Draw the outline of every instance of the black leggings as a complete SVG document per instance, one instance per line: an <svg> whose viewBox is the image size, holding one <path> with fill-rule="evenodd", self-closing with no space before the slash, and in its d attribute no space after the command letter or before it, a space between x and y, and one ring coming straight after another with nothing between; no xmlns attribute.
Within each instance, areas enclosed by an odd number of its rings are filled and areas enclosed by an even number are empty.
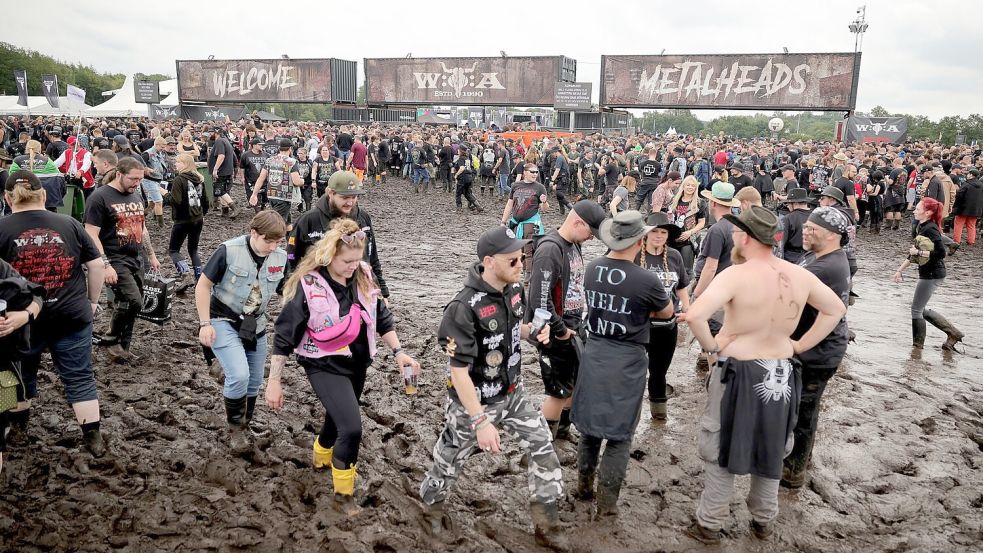
<svg viewBox="0 0 983 553"><path fill-rule="evenodd" d="M649 378L648 383L649 401L654 402L666 402L666 375L674 354L678 332L678 324L674 324L671 328L667 327L656 327L650 328L650 339L647 347L648 353Z"/></svg>
<svg viewBox="0 0 983 553"><path fill-rule="evenodd" d="M343 376L316 369L307 369L306 373L314 391L326 410L324 422L319 434L318 442L322 447L333 448L333 464L336 468L344 470L349 468L357 461L362 433L362 426L359 405L359 399L363 391L365 380L365 373L349 376Z"/></svg>
<svg viewBox="0 0 983 553"><path fill-rule="evenodd" d="M202 220L197 222L175 223L172 227L169 243L169 255L180 273L190 272L192 268L196 276L201 273L201 261L198 253L200 236L202 231L203 225ZM187 267L180 252L181 247L184 243L187 239L187 248L188 254L191 260L191 268Z"/></svg>

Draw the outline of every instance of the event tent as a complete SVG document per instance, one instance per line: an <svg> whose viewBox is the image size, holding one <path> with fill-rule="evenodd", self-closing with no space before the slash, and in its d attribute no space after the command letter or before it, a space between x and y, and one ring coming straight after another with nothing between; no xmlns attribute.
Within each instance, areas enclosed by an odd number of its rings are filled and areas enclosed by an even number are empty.
<svg viewBox="0 0 983 553"><path fill-rule="evenodd" d="M88 107L83 104L78 104L63 96L59 98L59 108L54 108L50 106L44 96L29 96L27 107L17 104L18 96L15 95L11 96L0 96L0 115L42 115L46 116L55 115L78 115L80 110L84 110Z"/></svg>
<svg viewBox="0 0 983 553"><path fill-rule="evenodd" d="M117 90L115 95L104 103L90 108L83 113L88 117L135 117L146 116L148 112L147 104L136 102L135 98L133 76L127 76L121 88Z"/></svg>

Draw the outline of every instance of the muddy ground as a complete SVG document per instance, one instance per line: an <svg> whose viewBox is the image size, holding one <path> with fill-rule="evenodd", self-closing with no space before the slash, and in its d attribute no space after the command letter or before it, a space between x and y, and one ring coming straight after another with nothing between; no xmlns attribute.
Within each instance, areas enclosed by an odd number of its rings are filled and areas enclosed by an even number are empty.
<svg viewBox="0 0 983 553"><path fill-rule="evenodd" d="M0 482L0 549L7 551L462 551L466 552L537 551L528 516L526 478L515 442L507 439L505 455L472 457L448 504L456 531L441 541L426 536L417 522L422 507L415 496L443 421L445 359L434 345L442 305L459 289L480 231L497 224L502 204L480 196L488 211L483 215L454 214L450 194L409 195L406 182L392 179L362 200L372 215L404 347L425 364L418 397L406 397L391 358L380 356L371 370L364 396L364 439L359 465L365 512L350 520L331 510L330 474L311 469L311 441L324 415L303 374L291 361L285 374L286 406L278 415L262 406L256 418L272 430L248 455L234 456L221 440L225 424L220 384L209 375L196 340L197 326L191 296L178 299L173 320L162 328L140 321L134 348L143 361L130 367L109 364L101 349L94 356L110 453L98 460L80 449L80 434L56 377L46 368L39 377L41 393L30 424L31 445L8 452ZM749 514L738 493L722 549L733 551L978 551L983 539L983 335L978 324L983 244L948 261L950 276L930 304L967 332L965 353L942 355L942 334L932 328L922 361L909 361L910 328L908 310L914 279L897 286L889 280L908 241L902 232L872 236L862 232L857 302L848 315L858 338L826 392L815 452L812 484L797 492L782 491L776 535L764 543L748 535ZM651 424L646 411L636 434L618 522L591 523L586 505L564 500L561 516L581 551L713 551L684 535L702 487L694 440L703 400L701 375L694 372L696 345L679 346L668 379L675 387L667 423ZM202 247L204 256L248 224L246 215L232 223L210 214ZM538 403L543 395L537 367L528 349L523 357L527 387ZM574 447L562 441L558 448L568 489L575 481ZM153 228L157 251L165 251L164 233ZM588 258L601 253L599 244L588 244ZM546 217L552 227L560 220L555 210Z"/></svg>

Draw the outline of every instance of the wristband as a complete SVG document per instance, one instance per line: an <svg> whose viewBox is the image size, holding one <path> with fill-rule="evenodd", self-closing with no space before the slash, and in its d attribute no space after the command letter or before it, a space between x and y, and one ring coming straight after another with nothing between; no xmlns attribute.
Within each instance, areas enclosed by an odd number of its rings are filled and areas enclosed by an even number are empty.
<svg viewBox="0 0 983 553"><path fill-rule="evenodd" d="M210 320L204 320L199 323L199 328L203 328L207 326L212 326L212 321Z"/></svg>
<svg viewBox="0 0 983 553"><path fill-rule="evenodd" d="M711 350L704 349L703 352L709 355L714 355L718 353L719 353L720 349L719 347L715 345L713 349Z"/></svg>
<svg viewBox="0 0 983 553"><path fill-rule="evenodd" d="M488 420L484 420L475 427L475 431L479 430L487 426L491 425L491 422Z"/></svg>
<svg viewBox="0 0 983 553"><path fill-rule="evenodd" d="M484 426L488 424L487 414L482 413L482 414L476 417L472 417L470 427L473 432Z"/></svg>
<svg viewBox="0 0 983 553"><path fill-rule="evenodd" d="M399 347L397 347L393 349L392 352L393 357L397 356L399 353L403 352L403 348Z"/></svg>

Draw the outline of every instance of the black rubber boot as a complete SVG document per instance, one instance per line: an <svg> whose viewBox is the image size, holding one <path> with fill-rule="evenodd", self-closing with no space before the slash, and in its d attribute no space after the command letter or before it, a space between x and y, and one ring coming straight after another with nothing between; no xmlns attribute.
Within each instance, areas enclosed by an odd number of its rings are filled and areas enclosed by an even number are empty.
<svg viewBox="0 0 983 553"><path fill-rule="evenodd" d="M561 412L561 416L558 422L554 439L558 439L565 440L574 444L578 444L578 440L571 434L571 426L570 409L563 409Z"/></svg>
<svg viewBox="0 0 983 553"><path fill-rule="evenodd" d="M556 502L547 503L535 502L530 503L530 510L535 529L535 540L538 545L562 552L570 551L570 546L567 537L560 528L558 510Z"/></svg>
<svg viewBox="0 0 983 553"><path fill-rule="evenodd" d="M923 313L924 320L931 324L940 330L947 334L947 339L942 348L948 350L954 350L954 346L963 339L964 333L961 332L944 317L940 314L932 310L926 309ZM924 340L924 331L923 333L923 342Z"/></svg>
<svg viewBox="0 0 983 553"><path fill-rule="evenodd" d="M20 447L28 445L30 441L28 434L28 423L30 418L31 408L20 411L9 411L6 413L8 423L6 441L8 445L16 446Z"/></svg>
<svg viewBox="0 0 983 553"><path fill-rule="evenodd" d="M232 399L224 397L228 425L228 444L235 454L239 454L248 451L250 447L249 441L244 423L247 398Z"/></svg>
<svg viewBox="0 0 983 553"><path fill-rule="evenodd" d="M598 463L598 459L601 443L600 439L583 436L578 446L577 457L578 483L577 488L574 493L574 497L579 500L586 501L592 501L595 496L594 488Z"/></svg>
<svg viewBox="0 0 983 553"><path fill-rule="evenodd" d="M912 319L913 348L922 348L924 345L927 329L926 319Z"/></svg>

